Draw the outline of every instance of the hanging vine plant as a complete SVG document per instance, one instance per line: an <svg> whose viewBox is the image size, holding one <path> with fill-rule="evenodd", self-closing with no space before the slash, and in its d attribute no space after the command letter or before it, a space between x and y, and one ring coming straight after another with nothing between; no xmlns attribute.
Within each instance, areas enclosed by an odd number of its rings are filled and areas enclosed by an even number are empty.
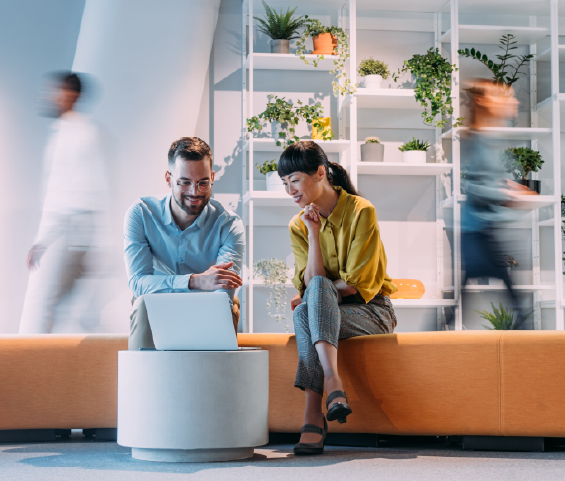
<svg viewBox="0 0 565 481"><path fill-rule="evenodd" d="M310 19L306 14L304 24L306 28L296 43L296 55L299 55L307 66L310 60L306 58L306 42L309 37L313 38L325 33L329 33L336 39L337 43L333 49L337 57L333 60L334 68L329 71L335 76L332 82L334 96L349 94L356 92L356 85L352 84L346 73L346 61L350 57L349 50L348 36L342 28L333 26L328 27L323 25L318 19ZM324 59L325 55L319 55L313 61L314 68L318 66L319 61ZM340 84L340 80L343 80L343 84Z"/></svg>
<svg viewBox="0 0 565 481"><path fill-rule="evenodd" d="M285 332L288 332L289 328L285 315L286 305L286 284L288 277L288 268L285 261L273 258L269 260L261 259L253 263L254 271L254 276L262 278L269 291L269 298L266 304L270 316L277 322L284 321Z"/></svg>
<svg viewBox="0 0 565 481"><path fill-rule="evenodd" d="M293 102L284 98L280 98L274 94L270 94L266 109L259 115L246 119L247 129L249 133L255 131L259 132L270 123L271 125L277 122L280 124L281 130L276 138L276 146L284 146L285 148L294 143L301 140L296 134L296 127L301 119L319 129L324 128L318 118L323 117L323 108L320 102L310 105L305 105L302 101L297 100L298 107ZM332 140L334 135L330 128L322 131L322 140Z"/></svg>
<svg viewBox="0 0 565 481"><path fill-rule="evenodd" d="M456 66L449 63L445 58L441 56L438 49L430 48L425 55L416 54L411 59L404 61L404 65L393 76L395 83L405 72L410 72L416 77L415 98L424 108L422 115L425 125L444 127L450 122L442 116L453 116L453 109L451 95L451 82L452 72L457 71ZM463 118L456 118L453 127L457 127L462 124ZM442 118L436 119L439 114Z"/></svg>

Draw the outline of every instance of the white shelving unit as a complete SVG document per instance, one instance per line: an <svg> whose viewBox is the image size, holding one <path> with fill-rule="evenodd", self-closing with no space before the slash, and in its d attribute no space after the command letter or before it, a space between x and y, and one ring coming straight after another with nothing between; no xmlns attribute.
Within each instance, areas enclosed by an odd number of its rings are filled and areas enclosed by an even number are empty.
<svg viewBox="0 0 565 481"><path fill-rule="evenodd" d="M493 2L466 0L400 0L392 4L383 0L324 1L309 2L308 6L314 13L317 8L336 8L339 26L348 31L350 47L349 72L355 72L357 65L357 35L359 29L371 29L373 20L364 15L358 16L358 11L408 12L428 16L426 22L419 23L416 31L433 33L434 41L429 47L435 46L453 63L459 66L459 44L497 45L501 35L511 33L518 39L519 44L529 46L530 53L537 54L536 43L549 36L550 48L545 48L530 62L530 84L536 86L537 61L551 61L551 96L538 102L536 87L530 93L531 123L529 127L484 128L484 134L495 139L514 141L530 141L533 149L541 141L551 141L553 160L553 195L526 196L518 201L519 208L531 213L532 222L533 284L515 286L518 291L533 293L536 312L534 326L541 329L541 308L555 308L556 329L564 329L562 292L560 195L561 187L560 118L565 109L565 94L559 94L559 58L565 58L565 47L558 44L558 0L531 0L527 2L500 0ZM337 154L341 164L347 168L353 182L357 184L360 176L428 176L435 179L436 195L437 292L430 293L432 298L416 300L395 299L392 304L399 309L437 309L437 329L444 329L444 309L453 310L456 330L462 330L462 292L494 292L502 290L500 286L468 285L462 290L460 232L461 204L466 199L460 188L460 134L465 128L456 128L445 131L435 127L435 147L443 150L442 143L450 143L451 163L443 157L438 163L408 164L394 162L372 163L359 161L358 121L359 110L378 113L380 109L401 110L418 118L422 109L410 89L358 89L354 94L339 98L337 104L338 125L331 125L338 139L319 143L326 152ZM246 262L249 278L245 280L247 314L244 330L253 333L254 289L264 288L263 282L253 278L254 210L259 207L288 207L296 205L285 192L269 192L253 189L254 152L282 152L272 139L252 137L242 128L242 140L244 161L243 192L244 216L248 231ZM254 113L253 99L255 70L270 70L289 71L289 81L295 81L302 71L315 69L293 54L285 55L253 52L253 17L258 14L258 0L243 0L242 33L244 41L247 31L248 51L242 51L242 90L243 122ZM555 280L550 283L541 283L540 266L540 227L554 227ZM460 16L466 14L487 15L529 16L529 26L471 25L460 24ZM452 209L453 231L453 286L444 286L444 247L443 243L446 209ZM465 72L457 71L452 75L452 99L455 118L460 116L460 76ZM443 198L442 175L452 173L453 195ZM328 56L317 66L317 71L328 72L333 68L333 59ZM539 221L539 208L553 207L553 219ZM390 23L384 30L407 30L405 22ZM549 17L550 23L537 26L535 18L540 15ZM556 301L543 300L540 292L554 292ZM295 6L296 2L284 0L276 2L277 7Z"/></svg>

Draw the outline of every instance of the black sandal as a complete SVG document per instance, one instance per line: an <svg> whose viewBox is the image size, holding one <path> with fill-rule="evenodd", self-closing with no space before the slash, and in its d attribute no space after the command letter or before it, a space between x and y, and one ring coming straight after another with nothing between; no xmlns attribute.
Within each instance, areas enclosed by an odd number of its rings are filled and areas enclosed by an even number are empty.
<svg viewBox="0 0 565 481"><path fill-rule="evenodd" d="M316 443L297 443L294 448L294 455L310 455L323 454L324 448L324 442L327 436L328 428L325 416L323 417L324 423L324 427L323 429L315 425L309 424L304 425L301 430L301 433L314 433L322 435L322 439Z"/></svg>
<svg viewBox="0 0 565 481"><path fill-rule="evenodd" d="M347 404L347 400L346 393L342 391L335 391L328 395L326 402L326 406L328 410L327 415L327 421L333 421L337 419L340 424L346 423L346 417L352 413L351 407ZM342 397L346 399L345 403L341 402L337 402L332 405L331 408L329 406L332 401L338 397Z"/></svg>

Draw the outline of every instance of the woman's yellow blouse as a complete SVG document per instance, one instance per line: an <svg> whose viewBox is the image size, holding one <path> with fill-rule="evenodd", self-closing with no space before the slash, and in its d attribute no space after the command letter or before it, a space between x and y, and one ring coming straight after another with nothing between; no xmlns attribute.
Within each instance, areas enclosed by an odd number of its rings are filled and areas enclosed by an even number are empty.
<svg viewBox="0 0 565 481"><path fill-rule="evenodd" d="M358 290L358 299L367 303L377 294L385 296L394 293L397 289L386 272L387 261L378 226L375 208L369 201L361 197L349 194L339 187L334 187L339 193L337 205L327 219L321 216L320 246L327 277L333 281L340 278ZM291 220L289 225L291 244L295 259L295 275L292 282L302 297L305 291L304 274L308 258L308 230L301 218L304 212L302 211Z"/></svg>

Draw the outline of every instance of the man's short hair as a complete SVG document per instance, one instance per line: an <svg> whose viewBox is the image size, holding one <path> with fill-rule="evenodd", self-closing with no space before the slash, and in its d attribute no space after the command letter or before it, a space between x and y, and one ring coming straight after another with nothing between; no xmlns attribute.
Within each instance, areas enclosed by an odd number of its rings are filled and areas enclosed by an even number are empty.
<svg viewBox="0 0 565 481"><path fill-rule="evenodd" d="M52 78L59 87L73 91L80 95L83 90L83 83L81 79L78 74L68 71L60 71L52 74Z"/></svg>
<svg viewBox="0 0 565 481"><path fill-rule="evenodd" d="M177 140L172 143L168 153L168 161L170 166L174 165L177 157L179 157L185 161L196 161L204 159L207 157L210 159L210 166L212 170L213 162L212 152L208 144L204 141L197 137L184 137L178 140Z"/></svg>

